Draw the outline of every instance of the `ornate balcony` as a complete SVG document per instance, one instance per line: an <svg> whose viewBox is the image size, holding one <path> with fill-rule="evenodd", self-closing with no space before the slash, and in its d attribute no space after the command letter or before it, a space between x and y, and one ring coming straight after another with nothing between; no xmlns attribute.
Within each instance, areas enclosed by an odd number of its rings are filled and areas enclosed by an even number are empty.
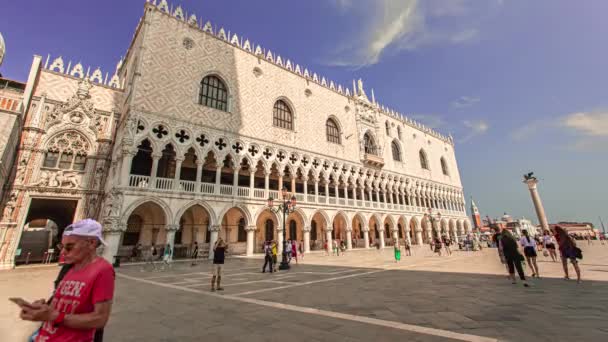
<svg viewBox="0 0 608 342"><path fill-rule="evenodd" d="M376 155L370 154L364 154L363 157L362 162L367 165L371 167L373 167L380 168L384 166L384 159L381 157Z"/></svg>

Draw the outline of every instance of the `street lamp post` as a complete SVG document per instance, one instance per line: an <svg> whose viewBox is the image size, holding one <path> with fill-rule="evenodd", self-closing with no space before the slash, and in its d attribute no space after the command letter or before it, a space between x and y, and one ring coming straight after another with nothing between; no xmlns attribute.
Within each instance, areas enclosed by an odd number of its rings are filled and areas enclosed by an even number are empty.
<svg viewBox="0 0 608 342"><path fill-rule="evenodd" d="M432 208L429 207L427 210L428 210L428 213L425 213L424 216L430 220L432 231L433 232L431 237L432 239L435 234L435 220L440 220L439 221L440 223L441 216L441 212L437 212L437 219L432 215ZM441 242L443 240L441 236L441 234L437 234Z"/></svg>
<svg viewBox="0 0 608 342"><path fill-rule="evenodd" d="M287 190L285 186L281 191L282 199L282 203L280 203L275 207L273 202L274 200L271 195L268 199L268 207L273 213L283 212L283 245L282 260L279 267L280 270L285 270L290 269L289 262L287 258L286 237L286 216L291 212L295 211L296 203L296 198L293 194L290 199Z"/></svg>

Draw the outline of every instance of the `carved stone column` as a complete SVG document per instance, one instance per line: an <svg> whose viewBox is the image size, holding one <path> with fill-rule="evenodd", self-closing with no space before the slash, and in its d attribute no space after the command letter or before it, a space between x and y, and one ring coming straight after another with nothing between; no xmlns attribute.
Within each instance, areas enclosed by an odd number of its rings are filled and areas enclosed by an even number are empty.
<svg viewBox="0 0 608 342"><path fill-rule="evenodd" d="M254 197L255 181L255 174L256 170L254 169L253 168L250 172L250 176L249 181L250 179L249 189L250 187L249 193L249 197Z"/></svg>
<svg viewBox="0 0 608 342"><path fill-rule="evenodd" d="M157 188L156 181L158 168L158 164L161 157L162 157L162 153L152 153L152 156L153 160L151 174L150 183L149 187L153 189Z"/></svg>
<svg viewBox="0 0 608 342"><path fill-rule="evenodd" d="M219 164L216 168L215 181L215 185L214 192L216 195L221 193L220 192L221 176L222 166L220 165Z"/></svg>
<svg viewBox="0 0 608 342"><path fill-rule="evenodd" d="M311 252L310 251L310 235L311 227L312 226L308 225L303 228L303 245L304 243L303 249L305 253Z"/></svg>
<svg viewBox="0 0 608 342"><path fill-rule="evenodd" d="M254 250L255 236L256 226L248 226L246 229L247 236L246 253L247 256L251 256L254 254Z"/></svg>
<svg viewBox="0 0 608 342"><path fill-rule="evenodd" d="M422 229L423 228L418 227L416 228L415 229L415 233L416 243L417 245L421 245L423 244Z"/></svg>
<svg viewBox="0 0 608 342"><path fill-rule="evenodd" d="M327 247L327 251L331 256L333 244L332 234L331 236L332 230L332 228L326 228L326 235Z"/></svg>
<svg viewBox="0 0 608 342"><path fill-rule="evenodd" d="M378 230L379 234L380 246L381 249L385 247L385 239L384 234L385 236L384 228Z"/></svg>
<svg viewBox="0 0 608 342"><path fill-rule="evenodd" d="M544 208L537 188L538 180L534 177L524 181L528 186L538 219L543 231L543 232L549 230L548 224Z"/></svg>
<svg viewBox="0 0 608 342"><path fill-rule="evenodd" d="M175 159L176 161L176 166L174 177L173 189L176 190L181 190L181 186L180 182L181 176L181 169L182 163L184 159L183 157L179 157Z"/></svg>
<svg viewBox="0 0 608 342"><path fill-rule="evenodd" d="M347 250L352 250L352 228L350 229L347 228L346 233L346 246Z"/></svg>
<svg viewBox="0 0 608 342"><path fill-rule="evenodd" d="M195 193L199 193L201 190L201 184L202 172L204 161L201 159L197 159L196 162L197 169L196 174L196 180L195 189Z"/></svg>
<svg viewBox="0 0 608 342"><path fill-rule="evenodd" d="M264 176L265 174L265 198L269 198L269 178L270 172L266 171L265 170Z"/></svg>
<svg viewBox="0 0 608 342"><path fill-rule="evenodd" d="M133 159L136 154L136 151L128 150L123 150L122 158L121 171L121 177L119 181L123 186L128 186L129 184L129 178Z"/></svg>
<svg viewBox="0 0 608 342"><path fill-rule="evenodd" d="M371 248L370 247L369 236L369 230L370 229L367 228L363 229L364 244L364 248L367 249Z"/></svg>
<svg viewBox="0 0 608 342"><path fill-rule="evenodd" d="M126 224L121 224L117 218L111 218L104 221L103 226L103 237L107 245L103 247L102 256L106 260L111 263L114 263L114 258L118 253L119 248L122 235L126 230L127 227Z"/></svg>

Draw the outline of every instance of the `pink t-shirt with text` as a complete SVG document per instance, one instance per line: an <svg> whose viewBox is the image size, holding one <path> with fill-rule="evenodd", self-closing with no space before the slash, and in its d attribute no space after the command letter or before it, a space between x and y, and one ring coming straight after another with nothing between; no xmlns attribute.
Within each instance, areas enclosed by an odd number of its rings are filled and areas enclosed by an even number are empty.
<svg viewBox="0 0 608 342"><path fill-rule="evenodd" d="M53 308L68 315L90 313L94 311L94 304L112 300L114 291L114 280L115 276L113 268L111 264L101 257L97 257L93 262L78 270L70 269L60 283L55 291L51 304ZM95 329L74 329L61 325L54 327L52 322L45 322L42 326L36 339L37 342L54 341L64 342L73 341L84 342L93 341Z"/></svg>

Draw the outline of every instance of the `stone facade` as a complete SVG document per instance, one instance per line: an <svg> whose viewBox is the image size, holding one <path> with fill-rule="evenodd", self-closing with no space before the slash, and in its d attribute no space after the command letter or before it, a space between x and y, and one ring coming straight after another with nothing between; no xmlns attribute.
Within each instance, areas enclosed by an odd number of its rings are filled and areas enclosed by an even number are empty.
<svg viewBox="0 0 608 342"><path fill-rule="evenodd" d="M369 247L370 242L423 244L434 235L456 237L470 230L455 154L453 140L377 103L373 93L368 96L361 81L353 82L353 87L343 87L222 29L218 30L192 15L186 19L180 6L172 10L164 1L147 3L126 56L110 79L99 72L85 72L81 64L65 68L62 58L39 67L32 105L28 108L19 153L30 155L23 182L14 184L16 207L9 220L0 257L11 265L21 230L37 215L32 214L33 199L51 197L77 200L73 219L93 217L103 222L108 246L103 250L106 258L126 253L134 245L169 244L186 256L194 240L206 250L219 236L229 241L231 252L251 254L260 250L264 239L282 240L281 233L303 242L305 251L333 240L345 241L347 248ZM226 91L225 106L201 105L201 94L210 78L218 80ZM72 155L86 156L85 169L74 171L77 162L73 160L71 169L47 167L63 146L71 146ZM281 190L284 186L298 203L286 219L266 207L269 196L281 202ZM290 128L277 123L277 102L289 110ZM328 133L330 120L337 132L331 140Z"/></svg>

